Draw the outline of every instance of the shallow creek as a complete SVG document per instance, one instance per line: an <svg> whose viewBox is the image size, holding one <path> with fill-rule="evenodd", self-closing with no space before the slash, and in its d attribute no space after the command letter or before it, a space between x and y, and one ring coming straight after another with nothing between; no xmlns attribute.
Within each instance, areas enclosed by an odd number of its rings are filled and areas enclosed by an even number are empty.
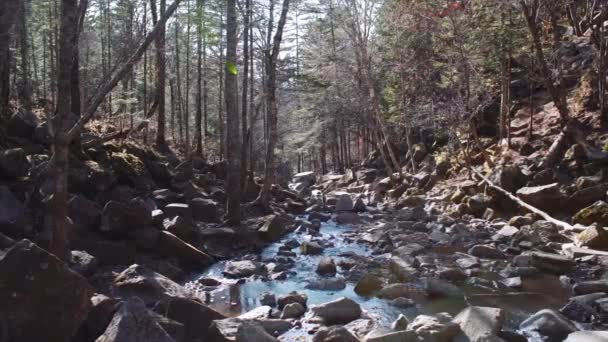
<svg viewBox="0 0 608 342"><path fill-rule="evenodd" d="M227 316L234 317L260 306L259 297L264 292L272 293L277 297L295 291L308 295L308 306L326 302L342 297L348 297L358 302L366 313L382 326L389 326L402 312L410 321L420 314L430 314L445 312L455 315L468 305L499 307L505 310L507 315L503 330L515 330L520 322L540 309L561 307L567 300L569 292L561 287L557 277L543 274L539 274L538 278L524 278L522 289L517 290L504 289L491 291L463 282L458 284L465 294L464 298L444 298L430 299L423 296L414 299L416 306L401 308L392 305L390 301L373 297L369 298L357 295L354 291L355 283L347 281L345 290L327 291L306 289L307 283L323 278L315 272L319 260L325 256L332 256L337 262L351 254L374 259L372 248L366 244L357 242L356 227L351 225L339 225L332 220L323 224L320 231L321 236L293 233L286 236L280 241L267 246L261 253L262 262L276 257L280 247L285 241L295 240L301 243L312 239L332 242L334 246L325 248L322 255L301 255L298 247L292 250L297 253L294 266L290 269L286 280L263 280L253 277L245 281L225 278L222 274L226 261L220 261L194 277L185 286L200 290L199 294L204 302ZM455 259L454 252L459 250L451 246L444 246L430 249L425 255L436 260L437 265L448 264ZM201 278L213 278L223 283L215 289L206 288L202 291L196 280ZM496 273L483 271L478 276L491 281L496 281L499 277ZM422 281L411 284L422 288ZM343 273L338 266L338 277ZM284 336L280 340L293 340ZM299 334L297 340L301 341L303 336Z"/></svg>

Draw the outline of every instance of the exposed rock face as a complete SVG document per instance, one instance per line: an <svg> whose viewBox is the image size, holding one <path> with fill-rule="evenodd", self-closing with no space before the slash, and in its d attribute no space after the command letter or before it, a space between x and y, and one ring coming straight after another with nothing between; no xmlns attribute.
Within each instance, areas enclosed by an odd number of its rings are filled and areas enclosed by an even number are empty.
<svg viewBox="0 0 608 342"><path fill-rule="evenodd" d="M413 322L408 326L408 330L412 330L425 340L432 341L451 341L460 331L459 325L451 321L452 318L447 314L442 313L435 316L421 315L417 316Z"/></svg>
<svg viewBox="0 0 608 342"><path fill-rule="evenodd" d="M359 340L348 330L345 327L337 326L326 328L322 328L316 332L312 339L312 342L359 342Z"/></svg>
<svg viewBox="0 0 608 342"><path fill-rule="evenodd" d="M500 330L504 321L504 313L502 309L489 307L484 307L472 306L463 310L452 320L459 325L464 335L471 341L480 341L494 337Z"/></svg>
<svg viewBox="0 0 608 342"><path fill-rule="evenodd" d="M151 212L141 201L133 200L128 204L124 204L119 202L113 201L108 202L103 209L100 230L109 236L115 238L121 238L126 236L132 230L146 226L152 222L152 217Z"/></svg>
<svg viewBox="0 0 608 342"><path fill-rule="evenodd" d="M3 280L0 289L0 316L4 318L3 323L3 336L11 341L49 341L66 342L70 341L87 315L91 307L90 299L93 294L93 289L83 277L70 270L66 264L28 240L22 240L13 246L0 261L0 272Z"/></svg>
<svg viewBox="0 0 608 342"><path fill-rule="evenodd" d="M289 225L289 221L279 216L275 215L271 215L264 224L258 231L265 240L270 241L276 241L280 239L287 231L287 226Z"/></svg>
<svg viewBox="0 0 608 342"><path fill-rule="evenodd" d="M221 208L219 204L215 201L211 199L201 198L196 198L190 201L190 206L192 210L192 214L195 221L212 222L219 222L221 215Z"/></svg>
<svg viewBox="0 0 608 342"><path fill-rule="evenodd" d="M322 319L326 325L339 324L345 324L361 317L361 311L360 305L348 298L343 297L330 302L310 307L314 314Z"/></svg>
<svg viewBox="0 0 608 342"><path fill-rule="evenodd" d="M230 261L226 264L223 272L227 277L234 278L245 278L253 275L258 273L261 269L260 265L252 261L246 260L241 261Z"/></svg>
<svg viewBox="0 0 608 342"><path fill-rule="evenodd" d="M148 312L143 302L135 297L124 302L116 313L103 335L98 338L95 342L176 342L153 318Z"/></svg>
<svg viewBox="0 0 608 342"><path fill-rule="evenodd" d="M557 183L551 183L551 184L533 187L524 187L519 189L516 193L524 202L543 210L554 211L562 205L563 196L560 192L559 187Z"/></svg>
<svg viewBox="0 0 608 342"><path fill-rule="evenodd" d="M189 341L204 340L211 323L215 320L226 318L222 314L196 301L187 298L174 297L170 298L164 298L155 305L154 310L158 313L168 318L184 324L185 339Z"/></svg>

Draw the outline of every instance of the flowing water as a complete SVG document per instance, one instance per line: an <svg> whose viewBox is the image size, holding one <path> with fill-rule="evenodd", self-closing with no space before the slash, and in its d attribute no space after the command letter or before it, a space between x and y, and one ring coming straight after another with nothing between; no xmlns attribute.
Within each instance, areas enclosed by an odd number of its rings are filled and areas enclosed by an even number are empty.
<svg viewBox="0 0 608 342"><path fill-rule="evenodd" d="M308 305L324 303L342 297L348 297L359 303L363 309L381 325L387 326L401 314L412 320L419 314L430 314L445 312L455 315L468 305L499 307L505 310L507 318L504 328L513 331L521 321L540 309L547 308L558 308L566 302L569 294L566 290L562 288L557 277L540 274L538 278L525 279L521 290L488 291L466 284L459 285L465 294L465 297L431 299L423 297L413 298L417 305L407 308L398 308L385 299L362 297L354 292L354 282L347 282L344 290L330 291L306 289L308 282L322 278L315 271L318 263L323 256L333 257L338 262L342 257L354 254L364 258L373 258L372 250L368 245L353 241L355 227L348 225L339 225L332 220L322 224L320 235L313 238L332 242L334 247L326 247L321 255L302 255L296 247L297 256L293 258L295 262L286 280L272 280L250 279L243 281L225 278L222 274L226 261L217 262L201 274L197 275L187 286L196 288L196 279L205 278L214 278L223 284L212 290L206 289L201 296L207 304L228 316L236 316L260 306L259 297L264 292L271 293L278 297L294 291L308 295ZM286 241L295 240L300 243L312 240L312 236L305 234L291 233L278 242L270 245L261 252L262 262L275 258L279 249ZM438 260L450 257L459 248L449 247L432 248L428 254ZM497 274L488 271L482 277L492 282L498 278Z"/></svg>

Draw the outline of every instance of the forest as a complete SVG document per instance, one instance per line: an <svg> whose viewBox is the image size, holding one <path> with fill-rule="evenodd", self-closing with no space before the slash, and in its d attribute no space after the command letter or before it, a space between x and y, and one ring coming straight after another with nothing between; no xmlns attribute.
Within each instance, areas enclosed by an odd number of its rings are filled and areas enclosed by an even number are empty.
<svg viewBox="0 0 608 342"><path fill-rule="evenodd" d="M608 0L0 0L0 342L261 342L284 341L339 342L608 342Z"/></svg>

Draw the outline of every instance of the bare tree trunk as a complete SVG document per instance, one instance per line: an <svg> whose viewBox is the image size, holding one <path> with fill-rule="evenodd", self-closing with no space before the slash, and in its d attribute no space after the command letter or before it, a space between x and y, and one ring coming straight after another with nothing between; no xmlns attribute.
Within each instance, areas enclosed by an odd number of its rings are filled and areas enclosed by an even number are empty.
<svg viewBox="0 0 608 342"><path fill-rule="evenodd" d="M190 0L187 0L187 17L186 40L186 57L185 74L186 72L184 103L184 109L183 114L184 118L185 138L185 154L188 159L190 156L191 145L190 132L190 125L189 121L190 115L190 100L189 96L190 92L190 70L191 28L190 5Z"/></svg>
<svg viewBox="0 0 608 342"><path fill-rule="evenodd" d="M249 66L249 38L251 10L250 0L245 0L245 11L243 21L243 70L241 116L241 134L242 138L241 171L242 171L241 178L241 188L244 189L246 183L248 162L248 98Z"/></svg>
<svg viewBox="0 0 608 342"><path fill-rule="evenodd" d="M165 98L166 76L165 47L165 28L163 23L163 26L159 33L156 37L157 79L156 102L158 103L158 113L157 126L156 145L160 148L166 148L165 128L166 124L165 115ZM153 24L156 25L157 21L156 0L150 0L150 5L152 14ZM161 13L165 13L165 0L160 0L160 9Z"/></svg>
<svg viewBox="0 0 608 342"><path fill-rule="evenodd" d="M10 32L15 22L17 10L18 10L20 0L2 0L0 3L0 117L8 117L10 93L10 63L11 59L10 46Z"/></svg>
<svg viewBox="0 0 608 342"><path fill-rule="evenodd" d="M272 45L272 51L268 50L265 52L266 68L266 101L268 108L268 114L269 136L266 153L264 179L264 183L256 201L261 204L263 208L268 208L270 199L270 191L275 171L274 151L277 140L278 118L278 106L276 96L276 83L277 61L280 50L281 40L282 42L283 32L289 9L290 0L284 0L280 17L276 33L275 33Z"/></svg>
<svg viewBox="0 0 608 342"><path fill-rule="evenodd" d="M175 25L175 60L176 84L175 102L177 113L177 118L179 129L179 144L182 145L184 144L184 122L183 118L184 114L182 108L181 76L180 56L179 31L179 21L176 21L174 25Z"/></svg>
<svg viewBox="0 0 608 342"><path fill-rule="evenodd" d="M203 15L203 0L197 0L197 41L197 82L196 105L195 131L196 149L196 155L201 156L203 152L202 131L202 76L203 72L202 57L202 41L203 29L202 25L204 20Z"/></svg>
<svg viewBox="0 0 608 342"><path fill-rule="evenodd" d="M220 135L219 142L219 154L220 160L224 160L224 155L226 140L224 136L224 119L223 115L224 107L224 76L225 62L223 53L224 51L223 38L224 40L224 13L221 14L220 37L220 46L219 71L219 101L218 105L219 135Z"/></svg>
<svg viewBox="0 0 608 342"><path fill-rule="evenodd" d="M227 161L227 182L226 186L227 194L227 211L225 219L227 224L235 226L240 224L241 180L241 144L238 105L238 86L237 73L235 69L237 64L237 47L238 43L237 32L238 22L237 24L236 0L226 0L227 8L226 14L227 16L227 33L225 83L226 117L227 141L226 151Z"/></svg>
<svg viewBox="0 0 608 342"><path fill-rule="evenodd" d="M32 107L31 92L30 69L29 62L29 49L28 24L27 20L28 16L28 10L30 5L28 0L21 0L20 19L20 30L21 74L21 99L24 107L27 111L31 111Z"/></svg>

